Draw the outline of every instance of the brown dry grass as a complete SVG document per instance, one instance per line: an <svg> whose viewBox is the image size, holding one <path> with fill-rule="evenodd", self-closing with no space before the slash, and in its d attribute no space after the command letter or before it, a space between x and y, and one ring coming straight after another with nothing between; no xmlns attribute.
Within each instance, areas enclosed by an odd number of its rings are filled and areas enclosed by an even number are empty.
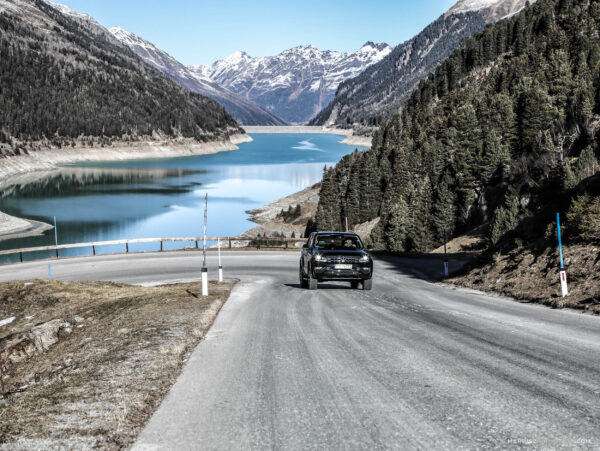
<svg viewBox="0 0 600 451"><path fill-rule="evenodd" d="M233 283L210 284L211 296L204 298L199 295L201 289L198 283L169 285L149 288L102 282L52 282L35 280L28 282L19 281L0 284L0 319L16 316L16 321L0 329L0 343L12 334L30 330L33 326L59 318L73 324L72 332L59 335L60 341L43 353L21 363L0 362L5 367L4 380L6 395L0 402L0 449L60 448L73 449L121 449L132 443L143 425L161 401L179 373L186 356L204 335L230 293Z"/></svg>
<svg viewBox="0 0 600 451"><path fill-rule="evenodd" d="M558 308L576 308L600 314L600 247L586 244L574 244L565 246L564 251L570 293L568 297L562 298L559 277L559 261L557 249L548 248L537 253L523 247L517 247L506 254L496 254L489 260L476 261L466 266L459 276L448 279L448 282L484 291L494 291L521 300L526 300L541 303Z"/></svg>

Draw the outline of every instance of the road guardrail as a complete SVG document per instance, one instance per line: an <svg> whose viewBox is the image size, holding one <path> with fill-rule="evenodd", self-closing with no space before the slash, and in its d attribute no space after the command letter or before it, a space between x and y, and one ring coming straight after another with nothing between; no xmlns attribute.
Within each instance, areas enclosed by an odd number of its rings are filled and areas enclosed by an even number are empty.
<svg viewBox="0 0 600 451"><path fill-rule="evenodd" d="M160 251L164 250L163 242L194 242L197 250L199 247L199 243L203 242L204 237L169 237L167 238L148 238L119 240L77 243L25 248L0 251L0 256L19 254L20 261L23 262L23 255L27 253L46 251L56 251L56 258L59 258L59 250L66 249L91 248L92 253L95 257L97 247L113 245L125 245L125 253L130 253L129 245L141 243L160 243ZM272 243L281 243L281 247L287 249L290 243L295 243L304 242L306 238L262 237L253 238L237 237L206 237L206 242L217 242L228 243L228 248L233 248L233 242L238 241L247 242L258 249L262 247L273 247Z"/></svg>

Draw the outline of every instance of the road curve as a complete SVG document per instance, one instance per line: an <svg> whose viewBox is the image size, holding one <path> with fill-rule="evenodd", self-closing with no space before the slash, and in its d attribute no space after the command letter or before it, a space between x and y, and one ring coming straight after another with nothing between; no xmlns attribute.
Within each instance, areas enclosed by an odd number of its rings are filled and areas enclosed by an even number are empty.
<svg viewBox="0 0 600 451"><path fill-rule="evenodd" d="M279 252L228 252L224 254L225 276L241 279L205 339L191 355L179 379L139 437L133 449L462 449L485 448L599 449L600 441L600 318L568 311L560 311L426 282L412 276L390 262L376 261L374 289L370 292L351 290L344 284L322 284L316 293L300 289L297 283L298 254ZM51 264L54 278L73 280L110 280L133 283L156 283L198 279L202 255L196 251L57 260ZM0 280L47 277L47 261L0 267ZM209 264L214 269L215 257L211 254Z"/></svg>

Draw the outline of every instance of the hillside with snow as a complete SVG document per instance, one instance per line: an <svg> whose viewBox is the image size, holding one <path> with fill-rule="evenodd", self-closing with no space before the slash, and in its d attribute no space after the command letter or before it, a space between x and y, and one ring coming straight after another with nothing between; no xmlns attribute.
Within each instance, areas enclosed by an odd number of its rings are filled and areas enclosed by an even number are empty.
<svg viewBox="0 0 600 451"><path fill-rule="evenodd" d="M460 0L448 11L447 15L463 13L470 11L477 11L481 13L489 24L511 16L519 12L525 7L527 0ZM530 0L530 3L534 3L536 0Z"/></svg>
<svg viewBox="0 0 600 451"><path fill-rule="evenodd" d="M287 123L253 102L222 87L198 72L194 72L168 54L151 43L130 32L118 27L113 27L109 31L115 38L147 63L153 66L178 83L191 91L207 96L218 102L242 125L286 125Z"/></svg>

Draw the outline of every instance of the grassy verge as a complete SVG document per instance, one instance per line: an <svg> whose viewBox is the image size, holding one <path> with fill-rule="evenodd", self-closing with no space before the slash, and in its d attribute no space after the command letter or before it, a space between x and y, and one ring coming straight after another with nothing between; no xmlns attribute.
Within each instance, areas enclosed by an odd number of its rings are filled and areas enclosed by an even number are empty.
<svg viewBox="0 0 600 451"><path fill-rule="evenodd" d="M0 409L0 449L66 448L71 449L121 449L131 444L144 424L163 398L179 373L187 354L203 337L230 293L233 283L211 284L209 298L200 296L201 287L196 283L169 285L149 288L102 282L54 282L36 281L0 283L0 320L15 317L14 321L0 328L0 366L2 370Z"/></svg>

